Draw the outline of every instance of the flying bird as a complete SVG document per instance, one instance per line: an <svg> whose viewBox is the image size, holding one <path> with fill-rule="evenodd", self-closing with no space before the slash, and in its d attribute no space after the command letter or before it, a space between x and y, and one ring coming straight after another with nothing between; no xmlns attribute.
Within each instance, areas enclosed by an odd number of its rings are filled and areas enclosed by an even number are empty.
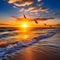
<svg viewBox="0 0 60 60"><path fill-rule="evenodd" d="M36 18L32 19L28 18L24 15L23 14L24 18L20 18L16 16L11 16L14 18L18 21L23 20L21 19L26 19L34 21L37 25L38 24L38 20L41 21L45 21L49 19L55 19L53 17L47 18Z"/></svg>

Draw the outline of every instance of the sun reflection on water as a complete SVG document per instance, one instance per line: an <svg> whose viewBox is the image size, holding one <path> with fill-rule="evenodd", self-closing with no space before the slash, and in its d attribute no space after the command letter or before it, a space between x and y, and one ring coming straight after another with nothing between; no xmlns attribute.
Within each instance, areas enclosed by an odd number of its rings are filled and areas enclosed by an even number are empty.
<svg viewBox="0 0 60 60"><path fill-rule="evenodd" d="M29 37L28 35L24 35L23 38L26 39Z"/></svg>

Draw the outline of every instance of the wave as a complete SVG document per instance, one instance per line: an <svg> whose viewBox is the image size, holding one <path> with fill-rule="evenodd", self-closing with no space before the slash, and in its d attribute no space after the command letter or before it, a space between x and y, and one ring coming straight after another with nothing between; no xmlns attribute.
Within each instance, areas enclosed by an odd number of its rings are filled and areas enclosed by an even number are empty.
<svg viewBox="0 0 60 60"><path fill-rule="evenodd" d="M59 47L60 49L60 44L56 43L48 43L46 44L40 44L43 46L48 46L55 47Z"/></svg>

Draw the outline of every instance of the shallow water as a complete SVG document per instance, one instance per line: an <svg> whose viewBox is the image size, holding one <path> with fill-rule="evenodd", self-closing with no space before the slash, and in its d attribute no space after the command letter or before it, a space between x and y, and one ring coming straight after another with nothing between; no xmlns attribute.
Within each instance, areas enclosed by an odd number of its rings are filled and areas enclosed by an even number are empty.
<svg viewBox="0 0 60 60"><path fill-rule="evenodd" d="M0 31L0 42L7 42L7 44L10 40L10 42L21 41L26 42L31 40L32 38L40 36L45 35L54 30L55 29L40 29L28 31L26 32L27 29L22 30L22 31L18 29L8 28L4 28L6 29L1 28Z"/></svg>

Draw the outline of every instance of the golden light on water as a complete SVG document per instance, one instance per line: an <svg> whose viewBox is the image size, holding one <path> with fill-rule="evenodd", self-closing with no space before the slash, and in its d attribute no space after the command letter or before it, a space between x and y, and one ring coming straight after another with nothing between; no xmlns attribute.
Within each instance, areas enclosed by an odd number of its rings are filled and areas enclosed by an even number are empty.
<svg viewBox="0 0 60 60"><path fill-rule="evenodd" d="M23 38L26 39L30 37L28 35L24 35Z"/></svg>
<svg viewBox="0 0 60 60"><path fill-rule="evenodd" d="M22 33L18 34L15 36L14 36L18 41L27 42L28 42L33 38L40 35L36 34L32 34L32 32L28 32L26 33Z"/></svg>

